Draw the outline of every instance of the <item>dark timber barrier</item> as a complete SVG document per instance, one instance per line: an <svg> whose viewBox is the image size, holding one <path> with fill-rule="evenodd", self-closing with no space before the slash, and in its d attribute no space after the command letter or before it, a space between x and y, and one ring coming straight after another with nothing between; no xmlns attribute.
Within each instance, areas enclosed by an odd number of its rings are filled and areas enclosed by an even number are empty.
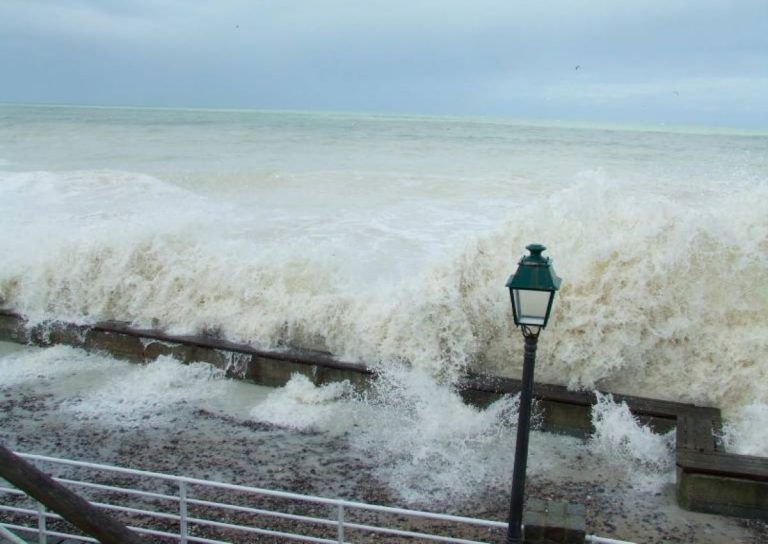
<svg viewBox="0 0 768 544"><path fill-rule="evenodd" d="M0 309L0 340L43 346L63 344L106 352L116 357L140 362L153 360L161 355L168 355L184 362L203 361L224 370L231 377L275 387L284 385L295 372L305 375L318 385L347 379L361 389L375 377L375 370L364 363L340 360L328 353L291 349L267 350L206 335L185 336L171 335L162 331L137 329L124 322L111 321L88 325L54 322L29 327L22 315L12 311ZM768 520L768 458L729 454L714 439L722 426L719 409L674 402L614 394L614 401L625 402L636 417L661 433L677 428L677 495L680 506L695 511ZM590 412L596 398L594 392L570 391L562 386L536 383L534 394L542 413L544 430L586 436L592 431ZM458 386L465 401L481 406L486 405L503 395L520 391L520 380L480 375L467 375Z"/></svg>

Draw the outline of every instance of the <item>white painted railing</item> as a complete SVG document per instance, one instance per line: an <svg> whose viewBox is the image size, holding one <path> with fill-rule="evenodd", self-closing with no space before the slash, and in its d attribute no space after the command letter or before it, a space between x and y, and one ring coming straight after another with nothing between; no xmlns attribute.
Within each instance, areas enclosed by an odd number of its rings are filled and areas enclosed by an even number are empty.
<svg viewBox="0 0 768 544"><path fill-rule="evenodd" d="M168 542L216 544L235 542L262 542L258 537L329 544L363 542L412 540L462 544L483 544L490 539L496 541L506 530L507 523L375 505L358 502L285 492L112 466L19 453L25 459L56 467L55 473L73 473L55 478L96 505L110 512L137 532ZM19 538L19 534L34 535L41 544L48 542L48 537L68 538L79 542L98 542L94 539L72 532L71 526L17 489L0 485L0 539L16 544L30 542ZM598 544L632 544L590 535L588 541Z"/></svg>

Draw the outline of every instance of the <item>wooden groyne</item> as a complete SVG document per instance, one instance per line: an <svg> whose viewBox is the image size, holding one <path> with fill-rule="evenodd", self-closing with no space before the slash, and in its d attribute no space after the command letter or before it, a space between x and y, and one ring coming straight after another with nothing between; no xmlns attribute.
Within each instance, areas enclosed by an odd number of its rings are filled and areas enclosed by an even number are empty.
<svg viewBox="0 0 768 544"><path fill-rule="evenodd" d="M108 353L112 356L137 362L151 361L164 354L183 362L207 362L223 370L231 377L273 387L283 386L296 373L305 375L317 385L347 380L363 389L376 377L375 368L362 362L341 360L329 353L295 349L265 349L208 335L172 335L160 330L136 328L125 322L111 321L88 325L54 322L31 326L22 315L8 309L0 309L0 340L43 346L62 344ZM729 454L714 439L721 427L720 409L626 395L613 394L614 401L626 403L634 415L660 432L676 429L677 496L679 504L687 509L704 512L768 520L768 458ZM584 436L592 432L591 410L596 401L595 392L570 391L562 385L535 384L534 395L541 410L544 430ZM520 390L520 380L509 378L473 374L465 377L457 386L465 401L483 406L505 394L514 394Z"/></svg>

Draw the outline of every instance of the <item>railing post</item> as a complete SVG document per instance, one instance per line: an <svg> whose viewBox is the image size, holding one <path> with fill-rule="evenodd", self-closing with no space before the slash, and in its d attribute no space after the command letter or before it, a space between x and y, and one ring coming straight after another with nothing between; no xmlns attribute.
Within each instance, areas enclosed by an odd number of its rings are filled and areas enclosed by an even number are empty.
<svg viewBox="0 0 768 544"><path fill-rule="evenodd" d="M344 528L344 507L340 503L337 507L337 527L338 531L337 532L338 540L339 544L344 544L345 533Z"/></svg>
<svg viewBox="0 0 768 544"><path fill-rule="evenodd" d="M47 534L46 519L45 512L46 514L45 506L41 503L37 502L38 520L38 540L39 544L47 544Z"/></svg>
<svg viewBox="0 0 768 544"><path fill-rule="evenodd" d="M179 504L180 526L180 544L187 544L188 530L188 523L187 519L188 515L187 494L187 486L185 481L181 480L179 482Z"/></svg>

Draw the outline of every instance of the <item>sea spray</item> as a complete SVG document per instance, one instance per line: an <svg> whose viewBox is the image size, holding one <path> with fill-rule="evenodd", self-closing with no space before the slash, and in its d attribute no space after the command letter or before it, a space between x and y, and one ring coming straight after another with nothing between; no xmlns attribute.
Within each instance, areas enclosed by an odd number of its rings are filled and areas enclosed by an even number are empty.
<svg viewBox="0 0 768 544"><path fill-rule="evenodd" d="M474 283L471 303L482 303L472 314L473 330L482 331L481 367L492 373L507 373L509 362L519 360L519 344L508 331L509 311L502 296L491 298L512 258L502 250L508 245L523 247L525 240L546 240L564 284L555 301L552 320L539 345L538 379L580 387L629 390L637 394L718 405L740 404L754 397L765 397L768 367L760 362L768 350L763 331L768 313L768 206L751 204L757 193L768 202L768 185L759 185L748 191L722 195L705 205L690 206L666 196L636 194L629 186L599 178L580 183L519 210L516 218L491 235L479 239L461 257L460 272L470 274ZM714 385L710 377L722 368L724 358L733 362L728 381ZM735 284L727 280L737 275L746 279ZM527 224L535 225L537 231L525 232ZM547 221L536 220L543 213Z"/></svg>
<svg viewBox="0 0 768 544"><path fill-rule="evenodd" d="M320 387L315 386L306 376L297 373L293 375L285 386L275 390L261 403L251 410L251 417L260 421L299 430L317 430L345 432L354 426L355 415L353 403L354 389L349 381L331 383ZM348 415L343 415L348 409Z"/></svg>
<svg viewBox="0 0 768 544"><path fill-rule="evenodd" d="M432 500L443 502L454 500L465 501L501 484L498 467L510 462L514 430L517 422L517 396L506 396L483 410L465 404L458 393L437 382L430 374L418 369L402 369L395 372L388 372L376 383L374 391L365 401L366 423L359 426L349 440L353 447L368 453L376 460L376 476L411 504L425 504Z"/></svg>
<svg viewBox="0 0 768 544"><path fill-rule="evenodd" d="M625 478L629 480L641 490L648 491L657 491L665 484L674 481L674 460L675 432L671 431L665 434L656 434L649 426L641 424L631 413L625 402L615 403L611 394L604 395L597 392L597 401L592 410L592 420L594 431L590 438L591 452L605 463L624 472Z"/></svg>
<svg viewBox="0 0 768 544"><path fill-rule="evenodd" d="M8 388L18 387L31 383L40 382L52 384L100 370L103 358L98 355L89 355L78 349L62 345L58 345L44 350L36 350L32 352L28 349L19 349L4 353L0 359L0 386Z"/></svg>
<svg viewBox="0 0 768 544"><path fill-rule="evenodd" d="M252 410L251 415L256 420L307 430L320 430L345 436L350 449L358 452L372 461L376 478L409 504L427 504L433 501L465 500L505 481L498 481L499 473L498 466L510 465L510 442L517 415L517 397L505 397L483 410L465 404L457 393L435 381L432 376L418 369L402 368L397 372L385 371L370 391L355 393L348 383L331 384L319 387L313 385L306 377L296 374L285 387L277 390Z"/></svg>
<svg viewBox="0 0 768 544"><path fill-rule="evenodd" d="M143 366L115 359L100 353L90 353L83 350L63 345L56 345L48 348L36 350L23 349L0 356L0 388L29 388L39 395L55 395L61 397L57 409L62 413L78 419L98 418L101 423L122 427L138 427L158 423L158 419L168 419L170 406L193 403L203 405L234 393L236 384L225 379L224 372L206 363L185 364L163 355Z"/></svg>
<svg viewBox="0 0 768 544"><path fill-rule="evenodd" d="M91 386L65 403L62 408L80 417L97 417L102 421L125 427L139 427L156 424L161 419L168 419L174 405L194 403L204 404L212 397L228 394L229 387L225 379L224 372L206 363L183 364L167 356L161 356L144 366L131 365L127 368L123 368L118 375ZM128 363L108 362L112 365Z"/></svg>
<svg viewBox="0 0 768 544"><path fill-rule="evenodd" d="M768 403L754 402L744 407L725 421L722 438L728 452L746 455L768 457Z"/></svg>
<svg viewBox="0 0 768 544"><path fill-rule="evenodd" d="M14 258L0 263L0 297L34 321L49 318L86 322L116 318L184 333L215 329L231 339L271 346L294 345L317 348L369 362L403 360L449 380L470 367L488 373L516 373L521 343L513 331L504 283L526 241L546 241L565 281L557 299L551 324L541 342L537 378L578 387L597 387L729 407L765 398L766 366L759 363L768 351L761 328L768 319L768 251L764 250L768 233L768 188L760 185L693 206L656 194L638 194L629 187L597 177L516 207L515 219L478 233L439 258L429 258L408 277L391 282L377 277L367 289L348 282L349 272L332 252L350 251L324 242L313 248L290 237L272 242L250 237L245 210L214 204L150 178L105 177L96 185L104 204L54 198L60 184L73 194L96 188L87 173L42 183L55 174L25 175L6 186L7 221L13 235L2 240ZM23 216L46 191L52 192L45 221ZM730 362L726 386L713 387L710 377L723 359ZM749 281L724 284L734 274ZM57 218L58 227L51 233L50 216ZM179 207L166 209L169 198Z"/></svg>

